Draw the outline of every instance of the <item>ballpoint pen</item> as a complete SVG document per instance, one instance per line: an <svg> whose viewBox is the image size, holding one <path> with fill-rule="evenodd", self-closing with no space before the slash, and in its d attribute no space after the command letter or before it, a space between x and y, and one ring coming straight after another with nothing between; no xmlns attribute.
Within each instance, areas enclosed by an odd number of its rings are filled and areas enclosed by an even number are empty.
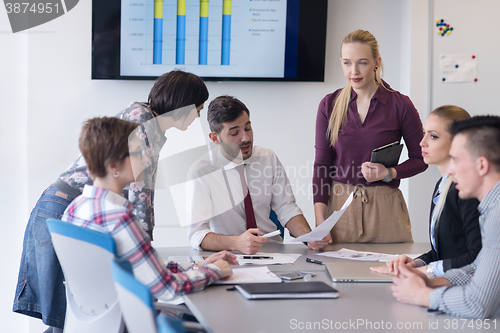
<svg viewBox="0 0 500 333"><path fill-rule="evenodd" d="M306 258L306 262L307 262L318 264L323 265L325 264L321 261L308 258Z"/></svg>
<svg viewBox="0 0 500 333"><path fill-rule="evenodd" d="M273 257L269 256L243 256L240 258L245 259L273 259Z"/></svg>

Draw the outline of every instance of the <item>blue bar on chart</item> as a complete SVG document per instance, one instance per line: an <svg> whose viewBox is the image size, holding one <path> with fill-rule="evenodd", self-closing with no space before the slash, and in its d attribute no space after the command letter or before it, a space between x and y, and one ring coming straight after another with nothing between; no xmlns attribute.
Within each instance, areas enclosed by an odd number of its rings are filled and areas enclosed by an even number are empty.
<svg viewBox="0 0 500 333"><path fill-rule="evenodd" d="M223 0L223 13L222 32L222 36L221 59L221 65L230 65L230 52L231 30L231 12L232 0Z"/></svg>
<svg viewBox="0 0 500 333"><path fill-rule="evenodd" d="M199 65L207 65L208 41L208 28L209 22L208 24L209 16L209 0L200 0L200 12L199 35Z"/></svg>
<svg viewBox="0 0 500 333"><path fill-rule="evenodd" d="M185 64L185 53L186 31L186 0L177 0L177 26L176 49L176 64Z"/></svg>
<svg viewBox="0 0 500 333"><path fill-rule="evenodd" d="M154 22L153 45L153 64L162 64L162 49L163 27L163 0L154 0Z"/></svg>

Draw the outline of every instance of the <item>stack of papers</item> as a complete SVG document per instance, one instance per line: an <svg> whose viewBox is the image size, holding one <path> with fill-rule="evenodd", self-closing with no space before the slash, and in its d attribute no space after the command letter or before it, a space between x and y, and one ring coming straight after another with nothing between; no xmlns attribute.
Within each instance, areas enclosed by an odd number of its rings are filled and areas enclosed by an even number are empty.
<svg viewBox="0 0 500 333"><path fill-rule="evenodd" d="M300 254L290 253L283 254L281 253L265 253L259 252L253 255L237 255L237 260L240 265L276 265L293 264L297 259L297 258L301 256ZM244 259L249 257L270 257L273 259Z"/></svg>
<svg viewBox="0 0 500 333"><path fill-rule="evenodd" d="M266 267L248 267L244 268L233 268L233 275L215 282L214 284L235 284L258 283L267 283L274 282L279 283L283 281Z"/></svg>
<svg viewBox="0 0 500 333"><path fill-rule="evenodd" d="M325 256L335 258L348 259L352 260L365 261L376 261L385 262L389 261L394 260L400 255L398 254L395 255L391 254L378 253L374 252L358 251L342 248L342 250L320 253L314 255ZM414 259L421 254L405 254L410 258Z"/></svg>

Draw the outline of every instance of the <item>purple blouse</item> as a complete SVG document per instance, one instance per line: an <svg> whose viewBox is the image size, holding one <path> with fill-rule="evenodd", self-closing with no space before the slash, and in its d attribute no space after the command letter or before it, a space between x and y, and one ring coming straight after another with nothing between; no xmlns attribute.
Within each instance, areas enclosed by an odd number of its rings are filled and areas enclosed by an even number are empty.
<svg viewBox="0 0 500 333"><path fill-rule="evenodd" d="M396 91L389 91L381 85L372 98L364 123L361 123L357 109L357 95L352 89L347 118L339 133L337 143L332 147L326 133L336 98L342 89L340 89L324 97L319 106L316 123L315 158L313 177L313 183L314 203L319 202L327 204L329 197L332 180L351 185L376 186L384 185L394 188L399 186L399 179L411 177L426 170L427 166L423 161L419 144L423 136L423 128L417 111L409 98ZM395 167L398 178L388 183L378 181L368 185L361 172L361 164L370 160L373 149L401 140L403 136L409 155L408 160ZM384 82L385 87L392 90L388 84Z"/></svg>

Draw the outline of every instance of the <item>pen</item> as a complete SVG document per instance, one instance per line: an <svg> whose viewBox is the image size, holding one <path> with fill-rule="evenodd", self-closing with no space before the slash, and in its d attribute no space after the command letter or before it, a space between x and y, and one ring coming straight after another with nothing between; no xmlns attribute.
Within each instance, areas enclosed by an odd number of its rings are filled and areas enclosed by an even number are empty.
<svg viewBox="0 0 500 333"><path fill-rule="evenodd" d="M273 257L269 256L243 256L240 258L245 259L273 259Z"/></svg>
<svg viewBox="0 0 500 333"><path fill-rule="evenodd" d="M307 262L318 264L323 265L325 264L321 261L308 258L306 258L306 262Z"/></svg>

